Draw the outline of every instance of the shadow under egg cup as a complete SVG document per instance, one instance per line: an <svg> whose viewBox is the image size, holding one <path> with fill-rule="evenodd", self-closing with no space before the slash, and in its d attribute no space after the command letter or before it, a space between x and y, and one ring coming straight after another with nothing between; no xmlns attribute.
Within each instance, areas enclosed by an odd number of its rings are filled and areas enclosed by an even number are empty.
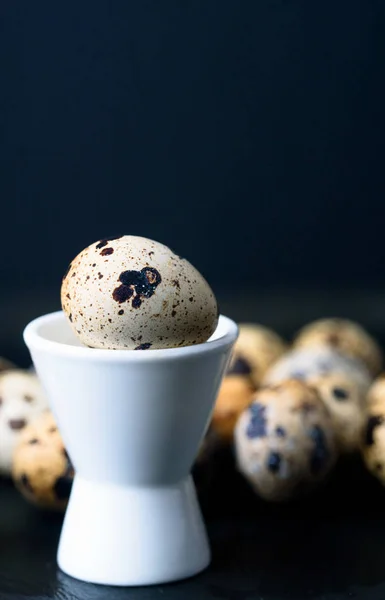
<svg viewBox="0 0 385 600"><path fill-rule="evenodd" d="M236 323L221 315L214 335L206 343L181 348L139 351L92 349L80 345L61 311L35 319L25 328L24 337L38 374L47 393L67 450L75 467L76 475L62 530L58 552L58 565L65 573L81 580L109 585L146 585L168 582L191 576L204 569L210 562L209 546L190 471L209 421L219 387L238 333Z"/></svg>

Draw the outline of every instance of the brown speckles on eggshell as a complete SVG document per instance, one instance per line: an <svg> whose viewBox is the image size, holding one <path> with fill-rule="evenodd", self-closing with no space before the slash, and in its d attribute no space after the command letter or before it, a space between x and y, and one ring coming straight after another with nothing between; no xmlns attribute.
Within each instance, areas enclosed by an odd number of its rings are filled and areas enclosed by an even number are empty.
<svg viewBox="0 0 385 600"><path fill-rule="evenodd" d="M101 256L108 256L112 254L113 254L114 250L113 248L109 247L108 248L104 248L100 253Z"/></svg>
<svg viewBox="0 0 385 600"><path fill-rule="evenodd" d="M9 426L11 430L17 431L22 429L26 426L27 422L25 419L19 418L21 419L10 419L8 423Z"/></svg>
<svg viewBox="0 0 385 600"><path fill-rule="evenodd" d="M112 295L113 299L117 302L121 304L121 303L125 302L131 298L134 292L133 291L130 287L122 285L120 285L120 286L114 289Z"/></svg>

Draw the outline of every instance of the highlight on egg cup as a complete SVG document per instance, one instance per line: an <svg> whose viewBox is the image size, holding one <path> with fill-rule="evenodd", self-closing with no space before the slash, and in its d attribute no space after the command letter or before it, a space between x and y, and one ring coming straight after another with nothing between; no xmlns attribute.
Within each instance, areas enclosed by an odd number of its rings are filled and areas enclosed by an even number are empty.
<svg viewBox="0 0 385 600"><path fill-rule="evenodd" d="M64 572L78 579L96 583L116 585L146 585L172 581L191 576L206 568L210 560L210 550L190 471L210 418L218 390L237 336L237 324L221 315L216 330L207 342L187 347L140 351L93 349L80 345L62 311L37 318L26 327L24 337L38 374L46 390L67 450L74 465L76 474L61 534L58 552L58 565Z"/></svg>

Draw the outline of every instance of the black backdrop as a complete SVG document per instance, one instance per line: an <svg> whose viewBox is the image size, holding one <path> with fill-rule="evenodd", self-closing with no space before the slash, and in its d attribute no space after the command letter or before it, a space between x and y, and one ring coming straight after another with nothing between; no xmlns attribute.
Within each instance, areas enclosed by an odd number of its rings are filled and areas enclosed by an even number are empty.
<svg viewBox="0 0 385 600"><path fill-rule="evenodd" d="M307 0L104 1L55 3L51 1L3 0L0 5L0 155L1 238L0 271L1 291L57 286L69 260L87 244L111 234L133 233L161 240L194 263L211 282L215 290L266 288L270 286L369 287L382 285L384 256L385 22L385 3L381 0L350 0L314 2Z"/></svg>

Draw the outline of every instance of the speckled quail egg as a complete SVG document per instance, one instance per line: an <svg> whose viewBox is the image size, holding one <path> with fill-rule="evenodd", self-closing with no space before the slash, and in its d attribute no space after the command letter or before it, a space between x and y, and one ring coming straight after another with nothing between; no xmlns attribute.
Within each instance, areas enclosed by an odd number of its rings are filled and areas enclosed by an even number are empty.
<svg viewBox="0 0 385 600"><path fill-rule="evenodd" d="M327 407L331 416L334 429L335 437L339 451L344 454L352 453L359 450L361 445L366 419L366 411L367 405L366 398L368 390L368 382L365 382L360 379L352 378L349 374L341 372L336 372L310 377L308 383L316 388Z"/></svg>
<svg viewBox="0 0 385 600"><path fill-rule="evenodd" d="M380 405L385 406L385 374L381 374L380 376L375 379L370 388L367 397L367 403L369 407L371 406Z"/></svg>
<svg viewBox="0 0 385 600"><path fill-rule="evenodd" d="M294 345L298 347L308 347L321 344L326 344L346 355L363 362L373 376L377 375L380 371L383 363L383 357L381 349L376 341L366 330L356 323L346 319L333 318L318 320L305 326L298 334L294 341Z"/></svg>
<svg viewBox="0 0 385 600"><path fill-rule="evenodd" d="M74 471L55 421L51 413L47 411L32 421L21 433L13 455L12 477L16 486L26 499L39 506L56 510L64 510L68 502L74 475Z"/></svg>
<svg viewBox="0 0 385 600"><path fill-rule="evenodd" d="M224 443L232 441L234 428L239 415L250 403L253 392L258 388L267 370L286 351L286 344L275 332L263 326L256 324L245 323L239 325L239 335L236 341L226 375L220 388L213 413L212 426Z"/></svg>
<svg viewBox="0 0 385 600"><path fill-rule="evenodd" d="M239 335L235 343L231 359L228 370L228 374L245 375L250 376L255 388L259 386L266 372L270 366L280 358L287 348L284 341L280 336L270 329L258 324L241 323L239 326Z"/></svg>
<svg viewBox="0 0 385 600"><path fill-rule="evenodd" d="M250 404L255 389L250 379L242 375L234 374L228 374L224 379L220 388L213 412L212 421L212 427L222 442L232 442L234 429L239 416L244 409Z"/></svg>
<svg viewBox="0 0 385 600"><path fill-rule="evenodd" d="M382 401L377 395L374 402L370 403L367 410L365 430L363 436L361 449L364 462L368 470L385 486L385 397Z"/></svg>
<svg viewBox="0 0 385 600"><path fill-rule="evenodd" d="M199 272L187 261L162 244L145 238L127 235L117 238L103 239L84 249L72 262L63 280L61 292L62 307L71 325L83 344L93 348L143 350L186 346L204 342L214 333L218 320L218 311L216 299L209 285Z"/></svg>
<svg viewBox="0 0 385 600"><path fill-rule="evenodd" d="M336 461L337 453L331 417L325 405L320 398L316 390L298 380L288 380L278 385L261 389L257 392L252 403L240 416L235 429L235 445L238 468L250 483L260 497L270 501L284 501L309 491L317 484L324 480Z"/></svg>
<svg viewBox="0 0 385 600"><path fill-rule="evenodd" d="M385 376L383 374L374 381L369 390L367 397L367 408L365 430L362 440L362 445L361 449L364 462L369 471L385 486Z"/></svg>
<svg viewBox="0 0 385 600"><path fill-rule="evenodd" d="M47 398L41 386L37 376L27 371L17 369L0 373L0 474L9 475L11 471L12 455L22 429L34 418L41 414L48 406Z"/></svg>
<svg viewBox="0 0 385 600"><path fill-rule="evenodd" d="M370 375L364 364L352 358L342 354L327 346L321 345L295 349L289 352L276 362L267 372L263 381L264 386L278 383L288 379L297 379L307 381L309 378L333 373L345 373L354 380L362 383L363 386L369 386L371 379Z"/></svg>

